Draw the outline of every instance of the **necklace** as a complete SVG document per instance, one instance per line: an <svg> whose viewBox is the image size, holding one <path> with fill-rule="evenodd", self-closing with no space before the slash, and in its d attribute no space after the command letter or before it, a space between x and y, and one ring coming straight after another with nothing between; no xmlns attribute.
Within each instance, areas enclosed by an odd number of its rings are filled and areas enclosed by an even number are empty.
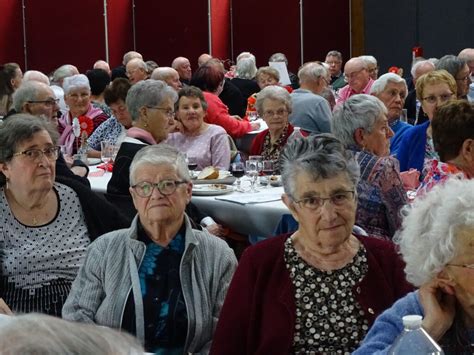
<svg viewBox="0 0 474 355"><path fill-rule="evenodd" d="M48 204L49 200L49 193L46 197L44 202L42 203L37 207L32 208L28 208L22 205L12 194L10 198L9 199L7 195L5 195L9 201L14 202L14 204L18 206L22 210L24 215L28 216L28 219L31 219L31 224L29 225L36 226L39 224L39 219L38 215L42 213L44 208ZM33 209L38 210L38 213L36 213L31 216Z"/></svg>

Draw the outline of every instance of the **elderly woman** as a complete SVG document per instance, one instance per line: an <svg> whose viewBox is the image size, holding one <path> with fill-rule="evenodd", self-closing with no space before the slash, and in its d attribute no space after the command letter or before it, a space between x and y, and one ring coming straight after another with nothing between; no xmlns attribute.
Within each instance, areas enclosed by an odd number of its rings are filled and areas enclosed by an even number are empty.
<svg viewBox="0 0 474 355"><path fill-rule="evenodd" d="M280 174L279 160L280 154L287 142L288 137L292 134L294 128L288 121L288 117L292 110L292 102L288 91L281 87L273 85L266 87L258 94L256 103L257 113L261 116L269 127L255 136L250 151L250 155L262 155L264 160L274 160L274 173Z"/></svg>
<svg viewBox="0 0 474 355"><path fill-rule="evenodd" d="M59 120L59 124L58 128L61 135L59 141L60 145L64 145L67 154L71 155L77 152L78 147L81 143L81 139L75 136L73 130L73 120L82 116L88 119L92 125L92 131L108 118L106 114L100 109L94 107L91 103L91 90L88 78L82 74L78 74L65 78L63 82L64 96L65 103L68 105L69 109ZM88 126L88 122L83 123ZM78 122L83 126L82 122Z"/></svg>
<svg viewBox="0 0 474 355"><path fill-rule="evenodd" d="M0 116L6 116L10 110L12 106L12 96L15 91L21 84L23 76L21 69L18 64L14 63L7 63L0 67Z"/></svg>
<svg viewBox="0 0 474 355"><path fill-rule="evenodd" d="M469 92L469 87L471 83L470 70L466 60L453 55L445 55L438 61L435 67L436 70L445 70L453 76L456 82L457 90L457 98L467 100L467 95Z"/></svg>
<svg viewBox="0 0 474 355"><path fill-rule="evenodd" d="M440 158L440 160L433 159L431 165L427 171L425 178L417 191L417 195L425 194L429 190L436 184L445 182L448 178L469 179L474 177L474 161L471 146L474 139L474 104L467 102L464 100L450 102L438 109L434 116L431 124L434 147Z"/></svg>
<svg viewBox="0 0 474 355"><path fill-rule="evenodd" d="M64 302L85 255L86 249L90 242L100 235L123 225L122 218L113 206L107 203L81 184L72 180L58 178L55 183L55 165L59 152L56 129L41 119L27 114L18 114L9 118L0 128L0 166L1 170L0 207L2 237L0 258L1 270L1 283L0 292L6 303L16 312L39 312L59 316Z"/></svg>
<svg viewBox="0 0 474 355"><path fill-rule="evenodd" d="M145 344L146 350L162 354L204 353L209 350L215 327L226 292L237 263L232 250L220 238L213 238L206 232L192 229L189 219L185 213L185 207L191 199L192 185L184 156L175 149L165 144L145 147L137 153L130 167L130 192L138 214L133 221L131 227L104 235L88 249L86 260L75 281L70 295L63 309L63 318L76 321L90 322L114 328L120 328L136 335Z"/></svg>
<svg viewBox="0 0 474 355"><path fill-rule="evenodd" d="M386 108L388 121L390 127L394 133L390 140L390 154L396 154L402 138L407 129L413 126L401 120L401 116L407 94L408 93L407 88L406 81L398 75L393 73L386 73L378 78L373 84L369 93L382 101Z"/></svg>
<svg viewBox="0 0 474 355"><path fill-rule="evenodd" d="M121 78L117 78L104 90L104 99L106 104L110 109L113 115L97 128L87 140L88 146L88 156L100 158L101 141L109 141L116 145L120 145L126 137L126 130L132 127L132 119L125 103L127 95L131 85L127 79Z"/></svg>
<svg viewBox="0 0 474 355"><path fill-rule="evenodd" d="M433 146L431 122L435 113L440 106L451 100L456 98L457 88L454 78L446 70L436 70L423 75L417 79L416 86L416 92L417 98L421 103L423 109L429 120L406 131L398 149L397 157L400 163L400 171L406 171L413 168L420 172L420 181L424 178L427 170L431 164L431 160L439 158Z"/></svg>
<svg viewBox="0 0 474 355"><path fill-rule="evenodd" d="M403 329L402 317L406 315L420 315L424 317L422 326L434 340L440 344L446 354L473 354L474 315L472 308L472 300L474 296L473 278L474 252L473 234L474 230L474 181L449 180L446 184L434 187L424 198L416 199L403 222L403 228L396 241L406 264L405 270L408 280L420 287L418 291L408 294L379 316L356 354L364 354L385 353Z"/></svg>
<svg viewBox="0 0 474 355"><path fill-rule="evenodd" d="M269 239L247 249L242 256L226 297L214 338L211 354L273 354L346 353L355 350L378 314L413 288L404 280L402 264L390 242L354 235L352 229L354 225L357 203L356 187L359 175L359 169L357 163L334 136L320 135L293 141L286 146L281 158L284 190L283 200L299 224L298 230L291 235L283 235Z"/></svg>
<svg viewBox="0 0 474 355"><path fill-rule="evenodd" d="M247 120L241 118L237 116L230 116L227 108L218 97L222 90L224 83L224 74L218 66L207 63L197 69L193 75L190 84L199 88L203 91L204 97L208 105L207 113L204 119L205 122L218 125L224 128L228 134L234 138L239 138L251 131L259 128L259 124L255 122L251 123Z"/></svg>
<svg viewBox="0 0 474 355"><path fill-rule="evenodd" d="M366 230L370 235L385 239L391 239L401 223L401 218L399 214L400 208L407 202L406 195L400 175L397 160L389 155L390 142L393 132L389 126L387 116L387 109L381 101L373 96L361 94L351 97L334 111L332 123L332 131L345 145L351 152L360 165L361 177L357 186L358 198L358 204L356 224Z"/></svg>
<svg viewBox="0 0 474 355"><path fill-rule="evenodd" d="M208 166L212 166L224 170L228 170L230 163L230 149L229 140L226 131L220 126L204 122L204 116L206 115L207 105L202 92L199 88L193 86L189 86L180 90L178 94L178 100L175 105L176 111L176 118L182 125L182 132L178 132L170 134L166 142L182 152L186 153L187 157L191 159L197 163L197 169L201 170Z"/></svg>
<svg viewBox="0 0 474 355"><path fill-rule="evenodd" d="M238 87L241 92L246 104L247 99L254 93L260 90L259 86L255 80L257 69L254 57L245 57L238 60L236 65L236 69L235 76L231 81L234 85Z"/></svg>

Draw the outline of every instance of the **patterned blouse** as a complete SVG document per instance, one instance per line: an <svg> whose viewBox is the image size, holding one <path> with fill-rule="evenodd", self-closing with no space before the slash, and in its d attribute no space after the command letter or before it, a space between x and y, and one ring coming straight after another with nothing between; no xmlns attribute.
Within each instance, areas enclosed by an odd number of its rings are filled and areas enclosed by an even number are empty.
<svg viewBox="0 0 474 355"><path fill-rule="evenodd" d="M420 175L420 180L422 181L428 173L428 172L431 168L431 163L433 159L439 160L439 156L437 152L435 151L434 146L433 140L431 137L427 136L425 148L425 153L423 166L422 171Z"/></svg>
<svg viewBox="0 0 474 355"><path fill-rule="evenodd" d="M356 219L356 224L361 227L371 236L391 240L395 232L401 226L401 217L399 211L407 202L407 195L400 177L398 160L390 156L386 157L379 157L365 151L362 151L355 147L349 147L360 166L360 180L357 187L358 199L358 203Z"/></svg>
<svg viewBox="0 0 474 355"><path fill-rule="evenodd" d="M287 124L279 138L276 142L272 144L271 141L270 133L268 132L264 139L263 148L261 154L264 160L270 160L274 161L274 174L280 174L280 166L279 162L280 154L284 147L287 141L288 137L288 124Z"/></svg>
<svg viewBox="0 0 474 355"><path fill-rule="evenodd" d="M330 271L323 271L309 265L299 256L294 247L292 239L288 238L285 242L285 249L284 253L286 265L295 289L296 317L292 354L349 354L356 349L368 331L369 325L362 309L353 295L352 288L364 278L368 270L366 251L362 245L352 261L341 269Z"/></svg>
<svg viewBox="0 0 474 355"><path fill-rule="evenodd" d="M416 193L417 196L421 196L425 194L430 190L436 185L444 182L450 178L467 179L471 178L468 174L452 164L448 163L441 162L435 159L430 160L431 164L427 170L426 175L424 179L420 185Z"/></svg>

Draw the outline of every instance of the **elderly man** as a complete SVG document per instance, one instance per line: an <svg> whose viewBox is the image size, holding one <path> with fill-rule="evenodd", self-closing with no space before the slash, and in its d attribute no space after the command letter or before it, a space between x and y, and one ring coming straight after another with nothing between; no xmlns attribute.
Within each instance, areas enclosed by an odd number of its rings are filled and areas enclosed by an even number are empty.
<svg viewBox="0 0 474 355"><path fill-rule="evenodd" d="M471 79L471 82L474 82L474 48L465 48L459 53L458 57L463 60L465 60L467 64L469 67ZM470 102L474 102L474 83L471 83L468 95L468 99Z"/></svg>
<svg viewBox="0 0 474 355"><path fill-rule="evenodd" d="M57 99L59 100L59 107L60 111L64 114L67 110L67 106L64 100L64 91L62 87L62 84L65 78L68 77L79 74L78 68L73 65L69 64L64 64L54 71L51 86Z"/></svg>
<svg viewBox="0 0 474 355"><path fill-rule="evenodd" d="M367 69L369 73L370 78L376 81L378 77L378 73L379 69L377 61L375 57L370 55L363 55L359 57L359 58L363 60L366 64Z"/></svg>
<svg viewBox="0 0 474 355"><path fill-rule="evenodd" d="M138 58L135 58L131 60L126 64L126 74L129 80L131 85L133 85L143 80L149 79L148 78L148 69L147 65L143 60Z"/></svg>
<svg viewBox="0 0 474 355"><path fill-rule="evenodd" d="M404 108L407 109L407 117L408 123L413 124L420 124L424 122L428 119L425 115L420 103L416 97L416 87L410 91L406 99ZM413 64L411 70L411 74L414 88L418 78L425 74L435 70L435 66L431 61L427 60L419 60Z"/></svg>
<svg viewBox="0 0 474 355"><path fill-rule="evenodd" d="M467 99L467 96L471 82L470 69L467 63L464 59L457 57L453 55L445 55L437 62L435 66L436 70L443 69L447 71L453 76L456 81L457 87L457 99Z"/></svg>
<svg viewBox="0 0 474 355"><path fill-rule="evenodd" d="M190 62L187 58L183 57L176 57L172 62L172 68L174 68L178 73L180 77L180 81L184 84L188 85L191 79L192 75L192 71Z"/></svg>
<svg viewBox="0 0 474 355"><path fill-rule="evenodd" d="M387 109L387 117L390 128L393 130L394 134L390 140L390 153L396 155L402 138L408 128L413 126L403 121L400 119L403 107L407 94L407 85L404 79L398 75L393 73L387 73L378 78L371 87L371 94L381 100Z"/></svg>
<svg viewBox="0 0 474 355"><path fill-rule="evenodd" d="M198 58L198 66L200 67L205 64L205 63L211 59L212 59L212 56L206 53L202 53Z"/></svg>
<svg viewBox="0 0 474 355"><path fill-rule="evenodd" d="M330 122L332 115L328 102L319 95L329 83L329 74L325 67L315 62L305 63L298 73L300 88L293 91L291 94L293 105L293 109L288 121L295 127L299 127L305 131L316 134L321 133L330 132Z"/></svg>
<svg viewBox="0 0 474 355"><path fill-rule="evenodd" d="M154 80L161 80L165 82L170 86L176 91L179 91L182 87L182 85L178 72L174 69L170 67L160 67L155 69L154 69L152 73L150 78Z"/></svg>
<svg viewBox="0 0 474 355"><path fill-rule="evenodd" d="M48 77L43 73L39 71L33 70L29 70L24 73L22 83L25 83L31 81L36 81L41 82L49 86L50 85L50 81Z"/></svg>
<svg viewBox="0 0 474 355"><path fill-rule="evenodd" d="M129 61L135 58L142 59L143 61L143 58L141 54L135 51L130 51L126 53L125 53L123 57L122 64L112 70L111 79L112 81L116 78L120 77L127 78L126 71L126 66Z"/></svg>
<svg viewBox="0 0 474 355"><path fill-rule="evenodd" d="M111 70L109 65L106 61L102 60L99 60L95 62L93 66L93 69L101 69L107 72L110 77L111 75Z"/></svg>
<svg viewBox="0 0 474 355"><path fill-rule="evenodd" d="M52 89L44 83L37 81L29 81L21 85L15 92L13 96L13 105L15 113L28 113L46 119L56 126L58 123L57 118L58 106L58 102ZM88 172L87 166L81 161L69 161L70 169L68 166L62 154L61 153L56 163L56 175L72 178L90 187L90 185L86 177ZM6 119L14 119L14 116L9 115Z"/></svg>
<svg viewBox="0 0 474 355"><path fill-rule="evenodd" d="M340 104L346 101L350 97L356 94L369 94L372 85L375 80L371 79L367 65L365 61L359 57L354 57L347 62L344 67L344 76L348 84L339 90L338 95L338 99L336 100L336 104Z"/></svg>
<svg viewBox="0 0 474 355"><path fill-rule="evenodd" d="M346 85L346 80L345 82L344 76L342 72L342 64L343 60L342 55L339 51L332 50L327 53L326 57L325 62L329 67L329 72L331 76L330 85L332 89L336 91L340 89Z"/></svg>

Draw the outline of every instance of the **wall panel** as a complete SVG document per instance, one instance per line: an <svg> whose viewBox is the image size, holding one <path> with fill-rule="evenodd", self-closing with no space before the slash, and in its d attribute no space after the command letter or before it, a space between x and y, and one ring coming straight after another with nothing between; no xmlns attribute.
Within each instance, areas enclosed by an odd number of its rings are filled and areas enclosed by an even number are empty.
<svg viewBox="0 0 474 355"><path fill-rule="evenodd" d="M25 59L23 49L23 28L22 26L23 18L21 6L21 1L15 0L0 0L0 12L1 16L0 25L0 63L2 64L8 62L17 62L24 70L25 64Z"/></svg>
<svg viewBox="0 0 474 355"><path fill-rule="evenodd" d="M137 51L143 55L145 60L154 60L161 66L170 66L173 59L178 56L188 57L194 70L197 66L197 59L200 54L208 51L208 5L207 0L195 0L191 1L183 0L166 1L148 0L135 0L135 19Z"/></svg>
<svg viewBox="0 0 474 355"><path fill-rule="evenodd" d="M212 43L212 55L219 58L224 59L230 58L230 0L211 0L211 21Z"/></svg>
<svg viewBox="0 0 474 355"><path fill-rule="evenodd" d="M109 60L111 68L121 65L124 53L134 49L133 46L133 13L132 8L133 4L133 0L107 0L107 17L108 29L109 51Z"/></svg>
<svg viewBox="0 0 474 355"><path fill-rule="evenodd" d="M28 68L39 70L49 73L62 64L70 63L76 65L81 73L91 68L96 59L105 58L105 46L103 8L103 0L96 0L66 1L60 0L25 0L26 36L28 63Z"/></svg>

